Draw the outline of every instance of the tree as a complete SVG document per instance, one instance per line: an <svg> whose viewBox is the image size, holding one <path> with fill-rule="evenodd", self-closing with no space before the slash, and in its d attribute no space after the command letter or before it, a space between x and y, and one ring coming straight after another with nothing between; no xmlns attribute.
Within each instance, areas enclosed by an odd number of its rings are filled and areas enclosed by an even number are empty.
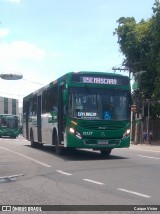
<svg viewBox="0 0 160 214"><path fill-rule="evenodd" d="M154 70L155 68L156 76L155 82L154 95L157 99L158 98L160 97L160 2L157 0L156 0L153 9L152 7L153 11L154 14L152 18L153 22L153 26L151 26L152 36L153 37L152 50L150 53L151 62L151 66L152 66Z"/></svg>
<svg viewBox="0 0 160 214"><path fill-rule="evenodd" d="M137 98L137 100L140 100L148 98L160 98L160 1L156 0L153 6L153 14L151 18L147 20L142 19L139 23L136 22L134 17L122 17L118 19L117 24L118 22L118 26L115 30L113 34L118 36L118 43L120 47L120 51L122 52L125 57L123 64L129 68L130 72L132 72L135 78L139 83L139 90L133 94L133 98ZM146 71L142 76L136 74L141 71Z"/></svg>

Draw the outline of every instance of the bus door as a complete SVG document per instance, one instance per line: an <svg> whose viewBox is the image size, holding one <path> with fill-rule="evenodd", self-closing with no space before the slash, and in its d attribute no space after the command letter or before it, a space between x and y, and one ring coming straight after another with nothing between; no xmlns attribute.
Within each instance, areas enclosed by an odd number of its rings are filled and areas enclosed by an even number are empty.
<svg viewBox="0 0 160 214"><path fill-rule="evenodd" d="M58 133L59 139L59 143L60 145L63 140L64 142L64 133L66 124L65 121L65 108L63 100L63 93L64 87L64 83L59 86L58 101Z"/></svg>
<svg viewBox="0 0 160 214"><path fill-rule="evenodd" d="M29 141L29 103L27 100L26 107L26 136Z"/></svg>
<svg viewBox="0 0 160 214"><path fill-rule="evenodd" d="M41 127L42 129L41 124L41 111L42 107L41 109L42 96L40 95L38 95L37 98L37 105L38 103L37 108L37 132L38 142L42 142L42 134Z"/></svg>
<svg viewBox="0 0 160 214"><path fill-rule="evenodd" d="M23 126L23 136L27 139L29 139L29 103L30 102L26 101L23 103L23 119L25 122L25 126L23 122L23 124L24 128Z"/></svg>

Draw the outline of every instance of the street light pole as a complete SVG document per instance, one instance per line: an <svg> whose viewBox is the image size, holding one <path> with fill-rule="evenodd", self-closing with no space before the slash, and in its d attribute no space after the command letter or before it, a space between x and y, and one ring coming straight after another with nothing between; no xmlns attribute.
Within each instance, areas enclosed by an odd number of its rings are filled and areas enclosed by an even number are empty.
<svg viewBox="0 0 160 214"><path fill-rule="evenodd" d="M147 100L148 102L148 109L147 122L147 126L146 124L147 130L148 135L149 133L149 125L150 111L150 104L149 100Z"/></svg>
<svg viewBox="0 0 160 214"><path fill-rule="evenodd" d="M0 73L0 78L4 79L5 80L18 80L23 78L23 75L19 73L2 73L1 75Z"/></svg>
<svg viewBox="0 0 160 214"><path fill-rule="evenodd" d="M120 71L125 71L123 72L128 71L129 73L129 79L131 79L131 73L129 69L130 68L125 67L125 68L118 67L114 67L111 69L115 72L118 71L122 72Z"/></svg>
<svg viewBox="0 0 160 214"><path fill-rule="evenodd" d="M143 129L143 123L142 119L144 115L144 104L142 98L140 93L139 98L136 102L137 102L136 104L140 106L142 110L141 115L141 117L139 117L139 113L137 119L136 117L135 133L135 142L136 144L140 142L140 144L143 140L143 135L142 137ZM142 74L146 73L148 71L138 71L140 72L136 72L134 76L135 76L135 78L137 81L137 89L135 86L135 90L142 90L141 89L141 78ZM140 92L142 91L138 91Z"/></svg>

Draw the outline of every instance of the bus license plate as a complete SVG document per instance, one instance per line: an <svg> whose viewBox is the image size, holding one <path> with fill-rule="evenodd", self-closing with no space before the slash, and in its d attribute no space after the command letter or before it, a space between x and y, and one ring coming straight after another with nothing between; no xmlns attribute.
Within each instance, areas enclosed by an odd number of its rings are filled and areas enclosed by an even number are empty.
<svg viewBox="0 0 160 214"><path fill-rule="evenodd" d="M98 140L98 144L101 145L107 145L109 142L106 140Z"/></svg>

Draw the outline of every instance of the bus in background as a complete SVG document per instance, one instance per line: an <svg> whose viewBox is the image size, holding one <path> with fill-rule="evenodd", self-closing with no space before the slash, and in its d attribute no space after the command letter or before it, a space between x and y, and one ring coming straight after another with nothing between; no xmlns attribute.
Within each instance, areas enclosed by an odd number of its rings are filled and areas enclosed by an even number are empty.
<svg viewBox="0 0 160 214"><path fill-rule="evenodd" d="M131 104L130 81L129 77L118 74L99 72L93 72L85 71L83 72L72 72L68 73L40 89L23 98L23 136L27 139L31 141L31 146L35 148L39 144L49 144L54 145L57 154L61 154L65 148L78 148L98 150L100 151L102 156L108 157L114 148L130 147L130 112Z"/></svg>
<svg viewBox="0 0 160 214"><path fill-rule="evenodd" d="M19 133L18 120L18 116L10 114L0 114L0 137L7 136L11 138L15 138L18 137Z"/></svg>

